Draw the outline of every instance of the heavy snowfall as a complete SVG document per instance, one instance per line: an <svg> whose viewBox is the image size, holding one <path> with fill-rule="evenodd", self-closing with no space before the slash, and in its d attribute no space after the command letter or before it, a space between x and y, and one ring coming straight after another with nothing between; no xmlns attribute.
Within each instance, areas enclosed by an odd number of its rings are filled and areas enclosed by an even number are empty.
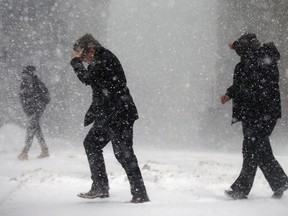
<svg viewBox="0 0 288 216"><path fill-rule="evenodd" d="M229 188L239 174L242 164L242 137L241 124L231 125L231 103L222 107L220 97L232 83L233 70L240 58L228 48L228 44L246 32L256 33L261 43L273 41L279 50L282 58L279 64L282 107L282 115L271 137L271 142L274 154L287 174L288 171L288 149L287 145L288 133L288 88L287 84L288 64L288 18L286 14L288 3L284 0L246 0L242 1L216 0L136 0L71 1L57 0L42 1L26 0L0 0L0 91L0 216L36 215L51 216L95 214L99 215L202 216L255 215L268 216L275 215L284 216L288 215L288 192L279 200L270 199L273 193L260 170L257 172L253 187L247 200L231 200L224 195L224 190ZM90 172L83 144L83 140L90 128L83 125L83 118L91 102L91 88L81 85L70 65L70 58L74 41L87 32L92 34L106 47L117 55L124 69L128 86L138 109L139 117L134 126L134 147L151 202L140 204L132 204L129 183L123 169L115 158L110 143L105 147L104 154L110 185L110 197L106 199L82 199L76 196L80 192L87 192L91 186ZM27 161L21 161L16 158L24 146L27 120L19 101L19 90L22 68L29 64L35 65L38 69L38 75L45 83L51 94L51 100L41 120L42 129L50 151L50 157L39 159L40 147L36 139L33 143Z"/></svg>

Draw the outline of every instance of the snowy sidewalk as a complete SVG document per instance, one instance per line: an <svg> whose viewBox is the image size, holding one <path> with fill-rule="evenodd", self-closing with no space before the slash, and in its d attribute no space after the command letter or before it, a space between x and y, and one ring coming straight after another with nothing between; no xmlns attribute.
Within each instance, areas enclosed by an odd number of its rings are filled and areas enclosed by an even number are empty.
<svg viewBox="0 0 288 216"><path fill-rule="evenodd" d="M128 202L131 198L128 181L123 170L114 157L109 148L104 152L110 183L110 198L104 199L85 200L77 197L76 193L88 191L91 183L87 161L83 149L79 149L61 150L53 152L50 158L40 160L36 158L38 151L32 150L29 161L18 161L16 157L18 152L0 152L0 216L41 215L41 216L86 215L137 216L157 216L161 215L170 216L213 216L217 215L221 216L254 215L269 216L273 215L284 216L288 215L288 196L287 192L282 200L274 200L270 198L272 193L261 172L257 173L254 186L248 200L235 201L227 199L222 192L227 188L237 176L241 165L241 154L222 154L164 151L156 150L152 152L138 150L136 153L139 159L148 192L152 202L143 204L132 204ZM288 170L288 157L277 157L287 172Z"/></svg>

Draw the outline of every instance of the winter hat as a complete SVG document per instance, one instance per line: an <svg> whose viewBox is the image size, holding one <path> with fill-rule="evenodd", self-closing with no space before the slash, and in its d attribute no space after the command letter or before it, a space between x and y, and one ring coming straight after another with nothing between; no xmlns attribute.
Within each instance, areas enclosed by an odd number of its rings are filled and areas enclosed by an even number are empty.
<svg viewBox="0 0 288 216"><path fill-rule="evenodd" d="M36 67L31 65L28 65L27 68L26 66L22 72L23 74L27 74L34 75L35 70L36 72Z"/></svg>
<svg viewBox="0 0 288 216"><path fill-rule="evenodd" d="M84 50L84 52L86 52L91 48L97 49L101 47L101 45L91 34L87 33L80 38L74 43L73 48L74 50L78 51L78 50L83 48Z"/></svg>

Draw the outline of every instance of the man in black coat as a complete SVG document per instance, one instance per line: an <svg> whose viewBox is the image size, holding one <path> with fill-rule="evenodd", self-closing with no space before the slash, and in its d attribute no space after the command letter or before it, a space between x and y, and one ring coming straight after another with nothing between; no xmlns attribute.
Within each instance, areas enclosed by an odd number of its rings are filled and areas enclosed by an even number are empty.
<svg viewBox="0 0 288 216"><path fill-rule="evenodd" d="M279 87L279 74L277 62L280 58L280 54L274 44L270 43L261 45L257 39L256 35L250 33L242 36L230 46L241 57L241 61L237 64L234 71L233 84L227 90L226 94L221 97L222 104L226 104L232 97L233 101L233 116L232 123L242 121L243 133L244 137L242 153L243 153L243 163L241 172L236 181L232 184L231 189L224 191L226 195L234 199L246 199L252 187L258 165L274 193L272 198L281 198L284 191L288 189L288 180L287 176L278 162L274 157L270 143L269 137L272 133L278 118L281 118L281 105Z"/></svg>
<svg viewBox="0 0 288 216"><path fill-rule="evenodd" d="M40 158L49 157L49 153L40 125L40 119L44 112L48 103L50 102L50 95L48 90L44 83L43 83L35 73L36 71L36 67L29 65L22 71L22 79L19 96L22 107L29 120L29 125L28 123L27 129L24 149L18 157L19 160L28 160L28 153L32 144L35 134L38 141L41 146L41 154L37 157Z"/></svg>
<svg viewBox="0 0 288 216"><path fill-rule="evenodd" d="M71 64L77 76L81 82L92 87L93 95L93 100L91 105L85 116L84 125L86 126L94 122L92 127L84 140L84 146L87 156L92 176L91 176L93 183L90 191L86 193L81 193L77 195L83 198L102 198L109 197L109 185L102 150L111 140L115 156L126 172L130 183L133 203L140 203L149 201L149 200L139 167L138 162L133 150L133 125L138 116L137 110L126 84L126 80L124 72L118 58L110 51L101 46L99 42L90 34L86 34L78 39L74 45L74 51L72 55ZM83 62L89 63L87 69L84 67Z"/></svg>

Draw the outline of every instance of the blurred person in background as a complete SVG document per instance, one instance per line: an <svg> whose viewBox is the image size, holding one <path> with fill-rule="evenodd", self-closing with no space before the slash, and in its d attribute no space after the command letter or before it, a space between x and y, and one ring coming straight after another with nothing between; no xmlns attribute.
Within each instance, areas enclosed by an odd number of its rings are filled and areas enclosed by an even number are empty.
<svg viewBox="0 0 288 216"><path fill-rule="evenodd" d="M28 153L32 144L35 135L41 147L41 152L38 158L44 158L49 156L49 152L41 128L40 123L40 119L47 105L50 101L50 95L48 90L44 83L43 83L35 73L36 71L36 67L29 65L22 71L22 79L21 83L19 97L20 95L20 101L24 111L28 119L27 132L26 130L25 147L21 153L18 157L19 160L28 160Z"/></svg>

